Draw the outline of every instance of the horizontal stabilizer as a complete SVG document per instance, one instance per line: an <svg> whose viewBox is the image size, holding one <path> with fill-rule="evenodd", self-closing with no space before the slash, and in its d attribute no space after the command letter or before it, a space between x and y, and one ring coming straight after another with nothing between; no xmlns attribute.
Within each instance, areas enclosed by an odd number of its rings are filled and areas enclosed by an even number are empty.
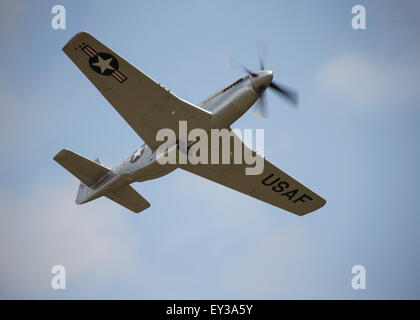
<svg viewBox="0 0 420 320"><path fill-rule="evenodd" d="M110 191L104 194L106 197L114 201L128 209L132 211L137 213L142 211L150 207L150 203L145 199L138 193L131 186L127 184L115 190Z"/></svg>
<svg viewBox="0 0 420 320"><path fill-rule="evenodd" d="M96 183L108 173L110 169L96 162L92 161L77 154L67 149L62 149L53 159L75 176L82 182L88 186L92 186Z"/></svg>

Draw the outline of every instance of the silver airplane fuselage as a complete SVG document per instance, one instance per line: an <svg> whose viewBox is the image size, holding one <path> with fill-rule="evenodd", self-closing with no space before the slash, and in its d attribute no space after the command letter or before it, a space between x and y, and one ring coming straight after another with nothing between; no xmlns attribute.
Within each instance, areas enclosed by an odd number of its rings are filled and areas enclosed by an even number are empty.
<svg viewBox="0 0 420 320"><path fill-rule="evenodd" d="M197 107L207 110L211 113L211 117L205 130L228 128L250 108L264 91L271 83L273 76L272 72L267 70L261 70L252 75L247 75L239 79L202 102ZM176 169L177 165L163 165L159 163L158 158L160 155L157 151L144 144L125 160L120 164L113 168L99 181L94 185L89 187L82 183L80 184L76 202L78 204L86 203L102 196L106 193L121 186L135 182L140 182L157 178L165 175ZM174 152L177 147L176 143L168 152ZM188 144L188 140L180 143Z"/></svg>

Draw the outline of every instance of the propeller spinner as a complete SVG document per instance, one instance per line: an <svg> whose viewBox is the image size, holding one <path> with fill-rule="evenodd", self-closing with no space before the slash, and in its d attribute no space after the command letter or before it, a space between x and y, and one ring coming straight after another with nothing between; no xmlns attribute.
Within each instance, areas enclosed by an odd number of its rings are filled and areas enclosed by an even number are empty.
<svg viewBox="0 0 420 320"><path fill-rule="evenodd" d="M298 95L295 91L285 87L273 81L273 72L269 70L264 70L264 64L262 59L260 57L260 65L261 71L255 72L242 65L241 66L247 73L251 75L252 86L254 91L259 95L258 103L254 112L256 116L266 120L267 119L266 114L267 114L265 100L265 91L268 87L272 89L281 96L287 99L293 106L298 107Z"/></svg>

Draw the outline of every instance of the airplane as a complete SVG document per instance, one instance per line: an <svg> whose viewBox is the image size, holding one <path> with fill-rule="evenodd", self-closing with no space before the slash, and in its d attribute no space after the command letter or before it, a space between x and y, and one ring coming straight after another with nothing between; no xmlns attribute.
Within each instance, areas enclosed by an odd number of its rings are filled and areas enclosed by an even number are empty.
<svg viewBox="0 0 420 320"><path fill-rule="evenodd" d="M259 100L262 115L264 107L260 99L267 88L272 88L293 102L297 102L297 95L273 82L273 71L265 70L261 62L261 71L253 72L245 68L247 74L197 105L191 103L178 97L125 60L87 32L80 32L73 36L63 47L63 51L76 65L140 137L145 143L119 165L110 168L102 164L101 159L90 160L67 149L59 151L53 159L80 180L76 198L76 204L83 204L104 196L132 211L138 213L150 207L150 203L139 194L130 184L158 178L168 174L178 168L182 169L300 216L307 214L324 206L326 200L307 188L265 159L263 172L259 175L248 175L244 173L245 163L236 164L232 161L228 164L171 164L163 165L158 162L160 155L157 151L162 142L156 139L157 132L163 128L169 128L177 132L179 121L187 121L189 129L198 128L206 130L225 128L231 130L230 126ZM231 144L240 143L245 151L256 153L245 145L233 132ZM176 141L172 144L170 152L179 148L180 144L188 144L188 141Z"/></svg>

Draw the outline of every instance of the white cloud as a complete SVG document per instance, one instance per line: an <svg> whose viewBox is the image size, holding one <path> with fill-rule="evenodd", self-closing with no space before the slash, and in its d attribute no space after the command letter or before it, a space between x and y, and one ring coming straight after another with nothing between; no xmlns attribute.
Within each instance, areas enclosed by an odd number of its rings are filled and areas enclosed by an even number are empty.
<svg viewBox="0 0 420 320"><path fill-rule="evenodd" d="M358 53L346 54L333 58L322 66L317 75L317 81L322 94L328 97L332 97L335 102L345 106L350 106L362 108L373 107L382 108L385 106L393 106L402 107L412 99L418 96L418 83L420 83L420 64L416 50L411 50L393 58L384 58L386 57Z"/></svg>
<svg viewBox="0 0 420 320"><path fill-rule="evenodd" d="M43 132L45 124L48 122L48 114L47 110L48 106L37 99L31 100L29 104L26 98L16 92L16 90L12 90L7 82L7 77L5 73L0 71L0 146L0 150L10 147L15 147L20 143L22 138L25 138L25 144L27 140L28 131L33 140L38 135Z"/></svg>
<svg viewBox="0 0 420 320"><path fill-rule="evenodd" d="M321 291L317 286L311 285L319 281L313 273L314 266L313 261L319 253L319 249L313 241L310 241L308 230L301 226L296 225L291 227L280 230L277 234L271 232L266 234L262 233L256 241L250 245L250 251L254 252L253 256L248 256L229 267L226 272L226 276L231 286L239 287L243 298L305 298Z"/></svg>
<svg viewBox="0 0 420 320"><path fill-rule="evenodd" d="M115 297L180 298L204 296L203 287L210 287L213 280L221 281L217 274L210 272L222 257L229 257L229 244L221 240L229 234L240 232L267 233L267 225L258 213L257 206L250 206L238 192L228 192L222 187L204 180L197 183L192 175L184 172L186 180L181 184L195 182L200 192L185 185L185 190L190 197L192 192L196 200L208 201L201 213L194 213L194 218L187 212L175 210L173 220L189 219L183 223L183 228L168 226L174 220L162 221L165 217L156 210L157 203L146 214L153 214L152 219L133 214L106 199L98 200L86 205L78 206L74 204L76 185L70 176L65 183L33 186L28 185L25 189L14 193L0 188L0 298L83 298L114 297L109 287L120 288ZM68 288L64 294L51 289L51 267L57 264L65 265L67 273ZM144 230L134 230L130 226L131 217L146 229L148 223L158 228L141 235ZM203 244L206 262L197 260L200 254L193 251L197 242ZM215 242L206 243L211 232L219 232L222 238ZM214 278L198 286L204 273ZM180 185L171 184L168 191L176 192ZM177 252L176 261L172 261L170 266L172 252ZM207 224L207 228L203 228L203 223ZM150 233L158 235L152 237Z"/></svg>
<svg viewBox="0 0 420 320"><path fill-rule="evenodd" d="M107 265L119 266L125 270L123 274L127 277L131 276L129 269L141 270L141 264L136 254L137 246L131 238L133 234L129 232L117 212L99 202L94 206L84 206L78 207L73 203L75 191L75 185L67 187L52 188L46 192L47 188L39 189L44 191L34 192L28 195L12 194L0 190L1 209L0 224L0 254L1 258L0 269L0 298L37 298L45 296L54 296L50 286L51 276L51 267L57 263L66 266L68 280L74 283L90 277L99 284L113 277L106 268ZM120 234L125 234L123 239Z"/></svg>
<svg viewBox="0 0 420 320"><path fill-rule="evenodd" d="M278 297L279 292L299 293L306 280L300 285L293 282L301 278L299 271L314 258L316 241L308 238L309 231L302 224L302 219L281 211L262 210L268 205L203 179L181 171L181 182L176 176L165 183L165 192L176 195L178 207L174 210L156 200L144 215L135 215L103 198L86 205L76 206L74 200L76 189L75 179L69 176L67 181L43 183L13 193L0 188L0 298L193 298ZM56 264L65 265L67 273L67 291L58 292L51 289L51 267ZM191 198L195 199L188 210L183 210L181 203L188 203ZM289 215L280 226L278 222L282 215ZM296 287L298 291L289 291Z"/></svg>

